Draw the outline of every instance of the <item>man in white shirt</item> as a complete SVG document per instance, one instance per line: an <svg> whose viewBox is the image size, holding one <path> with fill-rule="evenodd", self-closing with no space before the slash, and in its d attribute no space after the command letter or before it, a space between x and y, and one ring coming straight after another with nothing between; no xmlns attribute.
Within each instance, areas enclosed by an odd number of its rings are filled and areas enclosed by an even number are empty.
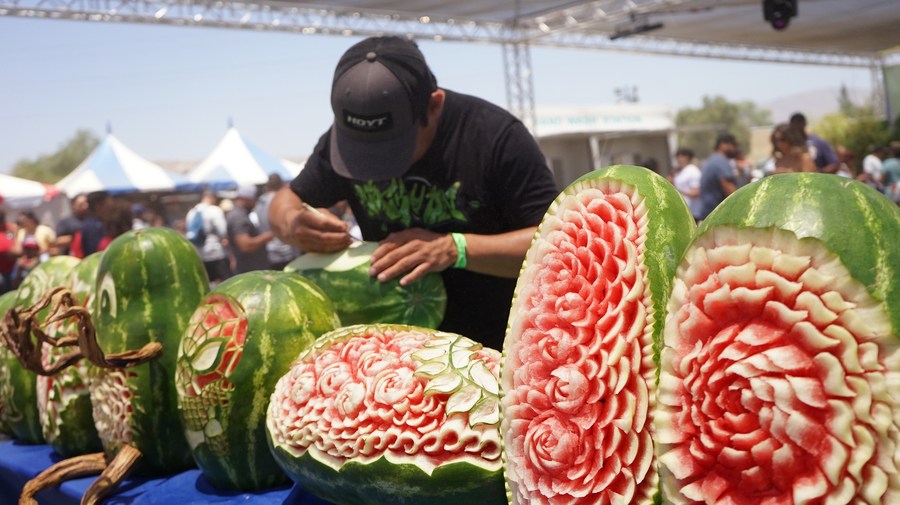
<svg viewBox="0 0 900 505"><path fill-rule="evenodd" d="M871 153L864 157L862 165L863 171L861 180L880 191L882 190L882 162L887 154L887 150L885 146L877 145L871 149Z"/></svg>
<svg viewBox="0 0 900 505"><path fill-rule="evenodd" d="M227 226L224 211L218 205L218 197L213 191L208 190L203 193L201 201L188 212L185 222L190 223L194 213L200 212L203 219L203 226L206 233L205 241L200 245L195 246L204 264L212 287L230 277L232 273L227 255Z"/></svg>
<svg viewBox="0 0 900 505"><path fill-rule="evenodd" d="M671 179L674 186L684 198L693 216L697 218L699 210L699 199L701 174L701 170L693 162L694 156L694 152L687 148L679 148L675 154L676 162Z"/></svg>

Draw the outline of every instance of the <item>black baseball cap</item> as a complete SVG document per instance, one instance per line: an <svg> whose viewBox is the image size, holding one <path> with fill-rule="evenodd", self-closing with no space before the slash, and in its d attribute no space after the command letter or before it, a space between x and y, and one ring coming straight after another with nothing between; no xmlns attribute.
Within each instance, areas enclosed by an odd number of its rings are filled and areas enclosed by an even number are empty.
<svg viewBox="0 0 900 505"><path fill-rule="evenodd" d="M421 52L413 41L395 36L367 38L348 49L338 63L333 80L331 101L335 117L330 136L330 161L336 172L343 177L361 180L382 180L400 176L410 168L416 145L417 125L425 123L428 103L432 92L437 89L436 81Z"/></svg>

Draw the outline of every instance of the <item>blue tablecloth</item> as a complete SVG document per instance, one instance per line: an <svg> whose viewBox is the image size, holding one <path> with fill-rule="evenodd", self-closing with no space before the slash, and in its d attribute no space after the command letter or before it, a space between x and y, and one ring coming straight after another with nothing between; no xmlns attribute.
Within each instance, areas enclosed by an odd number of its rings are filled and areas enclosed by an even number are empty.
<svg viewBox="0 0 900 505"><path fill-rule="evenodd" d="M222 504L279 505L283 504L306 505L328 505L329 503L307 494L297 486L276 488L256 492L244 493L221 490L210 485L199 470L195 469L178 474L156 479L140 478L126 479L113 494L104 501L104 505L157 505ZM61 459L47 445L26 445L17 441L3 440L0 444L0 504L16 504L24 483ZM66 482L59 486L43 491L36 496L41 504L54 505L79 504L82 495L97 476L91 476Z"/></svg>

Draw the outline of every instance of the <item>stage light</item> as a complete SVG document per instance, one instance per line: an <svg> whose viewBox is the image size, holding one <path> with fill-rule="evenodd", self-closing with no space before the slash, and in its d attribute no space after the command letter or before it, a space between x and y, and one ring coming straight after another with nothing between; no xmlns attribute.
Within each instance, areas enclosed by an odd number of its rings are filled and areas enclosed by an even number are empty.
<svg viewBox="0 0 900 505"><path fill-rule="evenodd" d="M774 29L778 30L782 30L788 27L791 18L797 16L797 0L764 0L763 5L764 19L771 24Z"/></svg>

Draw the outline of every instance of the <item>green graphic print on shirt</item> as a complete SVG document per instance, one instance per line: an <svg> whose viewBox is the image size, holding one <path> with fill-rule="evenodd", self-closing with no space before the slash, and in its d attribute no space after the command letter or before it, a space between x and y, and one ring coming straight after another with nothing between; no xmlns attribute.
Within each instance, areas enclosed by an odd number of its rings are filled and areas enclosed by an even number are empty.
<svg viewBox="0 0 900 505"><path fill-rule="evenodd" d="M405 229L415 226L430 228L435 225L452 221L465 223L469 220L459 207L458 196L460 183L456 182L447 189L443 189L432 186L424 181L392 179L382 188L371 181L353 187L358 199L371 219L382 221L382 231L387 232L390 223L401 223ZM470 201L467 206L474 209L480 206L478 201Z"/></svg>

